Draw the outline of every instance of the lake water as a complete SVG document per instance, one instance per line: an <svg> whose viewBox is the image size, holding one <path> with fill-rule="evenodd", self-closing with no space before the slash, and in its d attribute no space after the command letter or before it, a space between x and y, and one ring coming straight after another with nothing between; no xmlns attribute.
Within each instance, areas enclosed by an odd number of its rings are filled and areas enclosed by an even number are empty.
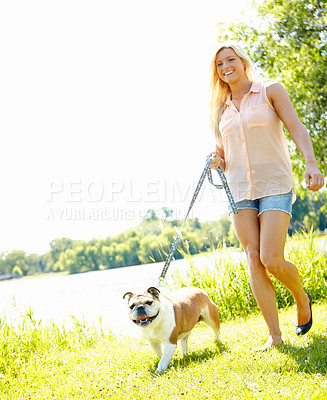
<svg viewBox="0 0 327 400"><path fill-rule="evenodd" d="M13 280L0 282L0 315L13 322L21 320L21 314L26 314L29 309L33 310L35 319L45 322L52 320L59 325L69 325L73 323L71 314L79 320L85 319L87 323L93 323L98 329L101 319L103 328L129 335L133 334L137 331L127 316L127 309L123 295L128 291L139 293L151 286L158 286L158 278L161 273L164 263L143 265L64 276L50 276ZM178 260L172 262L168 271L166 280L159 290L163 291L168 290L166 286L172 283L172 275L178 270L181 274L189 268L188 260ZM200 268L214 265L214 256L200 256L193 259L195 264Z"/></svg>

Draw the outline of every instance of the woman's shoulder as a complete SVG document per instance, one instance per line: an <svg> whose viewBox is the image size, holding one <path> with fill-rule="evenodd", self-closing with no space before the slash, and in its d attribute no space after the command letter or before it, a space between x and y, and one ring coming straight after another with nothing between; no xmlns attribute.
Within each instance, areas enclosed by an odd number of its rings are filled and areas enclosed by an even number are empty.
<svg viewBox="0 0 327 400"><path fill-rule="evenodd" d="M281 96L287 94L287 92L283 84L277 81L270 81L265 83L266 94L270 102L272 103Z"/></svg>
<svg viewBox="0 0 327 400"><path fill-rule="evenodd" d="M273 92L277 92L282 90L285 91L285 87L284 86L281 82L275 81L265 81L267 82L263 82L263 84L267 91Z"/></svg>
<svg viewBox="0 0 327 400"><path fill-rule="evenodd" d="M286 91L283 85L283 84L277 81L269 81L259 80L253 82L252 89L254 91L265 91L266 93L271 92L278 92L282 90Z"/></svg>
<svg viewBox="0 0 327 400"><path fill-rule="evenodd" d="M263 87L267 88L277 86L282 86L283 88L283 84L280 82L276 80L266 80L262 79L264 80L260 80L253 82L260 85Z"/></svg>

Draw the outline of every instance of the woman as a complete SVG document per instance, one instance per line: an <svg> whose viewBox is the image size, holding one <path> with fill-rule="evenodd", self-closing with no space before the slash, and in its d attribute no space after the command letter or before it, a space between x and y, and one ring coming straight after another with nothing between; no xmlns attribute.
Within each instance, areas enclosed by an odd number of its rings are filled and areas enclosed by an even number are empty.
<svg viewBox="0 0 327 400"><path fill-rule="evenodd" d="M220 46L211 64L211 126L215 135L217 146L210 167L216 170L219 166L224 170L239 212L231 217L234 230L245 251L249 267L249 275L251 288L269 329L269 338L260 351L283 343L279 324L275 292L269 273L275 276L294 296L297 307L297 324L295 330L298 335L305 334L312 326L311 297L303 289L297 268L291 263L284 259L284 250L291 214L292 204L295 200L291 163L282 126L283 122L305 161L305 179L308 190L317 191L324 185L324 178L318 168L310 138L304 126L300 121L284 87L278 83L266 84L256 81L254 68L251 60L241 47L234 42Z"/></svg>

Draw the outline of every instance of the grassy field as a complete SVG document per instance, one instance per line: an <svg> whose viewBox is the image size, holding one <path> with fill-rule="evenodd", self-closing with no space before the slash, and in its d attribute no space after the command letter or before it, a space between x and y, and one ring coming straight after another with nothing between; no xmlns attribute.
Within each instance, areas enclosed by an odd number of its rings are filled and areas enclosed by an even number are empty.
<svg viewBox="0 0 327 400"><path fill-rule="evenodd" d="M240 318L223 323L221 328L222 344L216 345L211 338L211 329L203 324L197 325L190 339L190 354L183 358L178 348L168 370L164 375L154 375L158 360L146 342L115 336L107 332L100 332L76 320L74 329L67 331L56 326L42 327L27 315L15 329L2 321L1 336L0 399L171 399L183 398L192 399L237 399L241 398L327 399L327 303L313 305L314 323L312 330L303 337L297 337L294 332L295 307L280 312L281 327L284 333L284 346L262 353L252 351L265 342L267 332L261 316L253 315L244 320Z"/></svg>
<svg viewBox="0 0 327 400"><path fill-rule="evenodd" d="M297 337L294 332L294 325L296 312L292 297L278 282L274 281L280 313L280 323L285 344L263 353L253 351L264 343L268 335L267 329L254 301L248 282L247 265L243 259L236 261L228 256L217 262L213 269L198 270L193 266L184 278L176 277L176 286L191 285L200 287L207 291L218 305L222 321L221 330L222 344L216 345L212 340L210 328L200 323L195 329L190 339L190 354L182 358L180 350L176 351L167 372L161 375L154 375L158 360L146 342L114 335L109 332L100 331L82 321L75 320L72 328L60 327L54 324L43 325L35 319L31 310L14 326L4 320L0 320L0 400L51 399L186 399L327 399L327 265L326 254L316 245L312 234L304 234L288 240L287 257L298 266L305 289L313 296L313 327L305 337Z"/></svg>

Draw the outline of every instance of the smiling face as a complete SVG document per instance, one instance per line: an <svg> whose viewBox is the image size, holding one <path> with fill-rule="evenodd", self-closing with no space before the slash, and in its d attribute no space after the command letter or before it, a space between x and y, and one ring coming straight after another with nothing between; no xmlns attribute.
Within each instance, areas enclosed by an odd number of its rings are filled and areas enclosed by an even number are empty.
<svg viewBox="0 0 327 400"><path fill-rule="evenodd" d="M224 48L219 51L216 57L216 62L218 75L220 79L228 84L232 84L236 83L240 79L245 78L245 66L240 57L236 54L232 48Z"/></svg>

